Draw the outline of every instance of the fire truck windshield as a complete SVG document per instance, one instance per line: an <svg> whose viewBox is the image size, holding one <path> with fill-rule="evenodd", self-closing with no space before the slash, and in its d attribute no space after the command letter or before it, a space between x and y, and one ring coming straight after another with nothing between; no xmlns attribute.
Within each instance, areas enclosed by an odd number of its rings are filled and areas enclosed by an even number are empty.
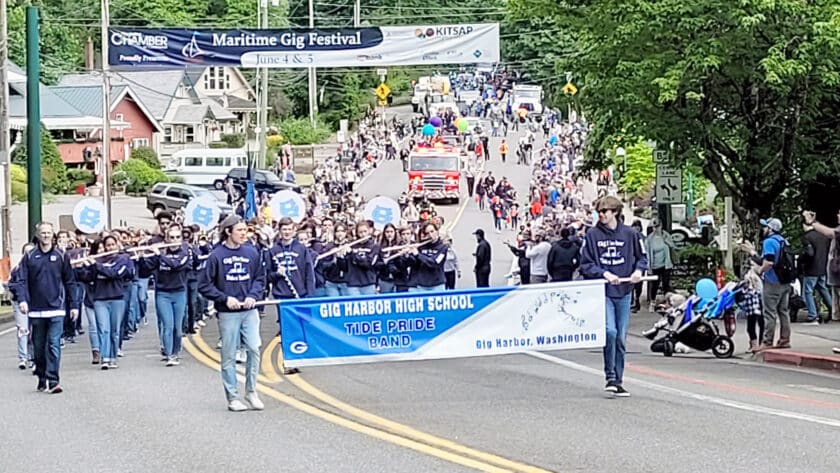
<svg viewBox="0 0 840 473"><path fill-rule="evenodd" d="M458 171L458 158L454 156L412 156L410 160L410 171Z"/></svg>

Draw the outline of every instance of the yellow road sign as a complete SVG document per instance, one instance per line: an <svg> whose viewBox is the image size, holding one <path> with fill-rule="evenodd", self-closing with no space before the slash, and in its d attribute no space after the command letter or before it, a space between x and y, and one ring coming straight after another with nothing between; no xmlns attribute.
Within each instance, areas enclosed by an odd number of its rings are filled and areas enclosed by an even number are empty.
<svg viewBox="0 0 840 473"><path fill-rule="evenodd" d="M386 99L391 92L390 88L384 83L382 83L377 87L376 92L377 97L378 97L383 100Z"/></svg>
<svg viewBox="0 0 840 473"><path fill-rule="evenodd" d="M565 94L569 94L574 96L577 93L578 89L571 82L567 82L567 84L562 88L562 92Z"/></svg>

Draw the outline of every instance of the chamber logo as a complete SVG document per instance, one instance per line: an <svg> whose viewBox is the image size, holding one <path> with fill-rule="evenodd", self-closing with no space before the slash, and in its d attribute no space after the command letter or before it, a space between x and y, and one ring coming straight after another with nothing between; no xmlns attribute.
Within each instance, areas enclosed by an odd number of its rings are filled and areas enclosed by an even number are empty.
<svg viewBox="0 0 840 473"><path fill-rule="evenodd" d="M147 49L160 50L167 49L168 45L168 38L164 35L149 35L137 32L112 31L110 39L113 46L124 46L137 47Z"/></svg>

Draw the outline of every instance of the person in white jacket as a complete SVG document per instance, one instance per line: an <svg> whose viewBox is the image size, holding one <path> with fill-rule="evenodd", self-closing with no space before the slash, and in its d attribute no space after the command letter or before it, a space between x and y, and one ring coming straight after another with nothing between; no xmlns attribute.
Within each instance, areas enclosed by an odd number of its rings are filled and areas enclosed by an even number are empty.
<svg viewBox="0 0 840 473"><path fill-rule="evenodd" d="M534 244L525 249L525 255L530 261L530 284L544 283L548 281L548 272L547 263L548 257L551 247L550 243L545 240L544 232L538 231L534 235Z"/></svg>

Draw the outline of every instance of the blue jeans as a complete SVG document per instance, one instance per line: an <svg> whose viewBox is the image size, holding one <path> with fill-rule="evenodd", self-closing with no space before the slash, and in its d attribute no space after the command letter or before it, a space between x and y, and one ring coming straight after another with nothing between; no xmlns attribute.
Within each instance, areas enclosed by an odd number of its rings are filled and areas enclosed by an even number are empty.
<svg viewBox="0 0 840 473"><path fill-rule="evenodd" d="M163 349L163 356L170 357L175 357L179 355L181 348L182 329L185 316L187 299L187 290L172 292L155 291L155 305L157 316L161 322L162 328L160 336Z"/></svg>
<svg viewBox="0 0 840 473"><path fill-rule="evenodd" d="M83 304L81 311L83 312L88 325L88 332L90 345L92 351L100 351L100 342L95 313L94 307Z"/></svg>
<svg viewBox="0 0 840 473"><path fill-rule="evenodd" d="M366 295L376 295L376 285L369 285L367 286L363 286L357 287L347 286L345 295L351 296Z"/></svg>
<svg viewBox="0 0 840 473"><path fill-rule="evenodd" d="M410 287L408 292L422 292L445 291L445 284L442 284L434 286L418 286Z"/></svg>
<svg viewBox="0 0 840 473"><path fill-rule="evenodd" d="M137 332L137 324L140 319L139 312L138 287L138 281L133 281L127 286L126 309L126 315L123 324L123 333L133 332Z"/></svg>
<svg viewBox="0 0 840 473"><path fill-rule="evenodd" d="M97 329L99 336L100 351L103 362L109 362L116 361L117 357L117 353L121 340L121 334L120 329L123 317L125 314L125 299L110 299L108 300L100 300L94 301L94 310L96 318Z"/></svg>
<svg viewBox="0 0 840 473"><path fill-rule="evenodd" d="M327 293L325 287L316 287L315 291L314 289L313 297L323 297L327 295Z"/></svg>
<svg viewBox="0 0 840 473"><path fill-rule="evenodd" d="M261 345L260 332L260 321L257 308L245 311L237 312L218 312L218 319L222 344L221 353L221 377L228 402L238 397L238 388L235 356L241 342L247 352L245 373L246 383L246 392L255 392L258 372L260 363L260 349Z"/></svg>
<svg viewBox="0 0 840 473"><path fill-rule="evenodd" d="M604 363L604 369L607 383L612 381L620 385L623 381L626 347L626 340L630 318L631 298L632 294L619 298L606 297L606 342L603 349Z"/></svg>
<svg viewBox="0 0 840 473"><path fill-rule="evenodd" d="M20 311L18 301L12 301L14 318L15 318L18 351L18 361L29 361L28 345L30 329L28 316Z"/></svg>
<svg viewBox="0 0 840 473"><path fill-rule="evenodd" d="M388 281L380 280L379 282L380 294L384 294L391 293L395 292L395 283L392 281Z"/></svg>
<svg viewBox="0 0 840 473"><path fill-rule="evenodd" d="M54 317L33 317L29 319L32 329L33 346L35 366L35 375L41 380L46 380L51 387L59 383L59 373L61 357L60 341L64 328L64 315Z"/></svg>
<svg viewBox="0 0 840 473"><path fill-rule="evenodd" d="M826 284L826 275L821 276L807 276L803 277L803 298L806 305L809 320L813 320L817 318L818 314L818 309L814 292L815 289L830 311L832 306L832 299Z"/></svg>
<svg viewBox="0 0 840 473"><path fill-rule="evenodd" d="M346 295L347 287L346 283L335 283L330 281L326 281L324 289L325 289L325 295L328 297L338 297L344 295Z"/></svg>

